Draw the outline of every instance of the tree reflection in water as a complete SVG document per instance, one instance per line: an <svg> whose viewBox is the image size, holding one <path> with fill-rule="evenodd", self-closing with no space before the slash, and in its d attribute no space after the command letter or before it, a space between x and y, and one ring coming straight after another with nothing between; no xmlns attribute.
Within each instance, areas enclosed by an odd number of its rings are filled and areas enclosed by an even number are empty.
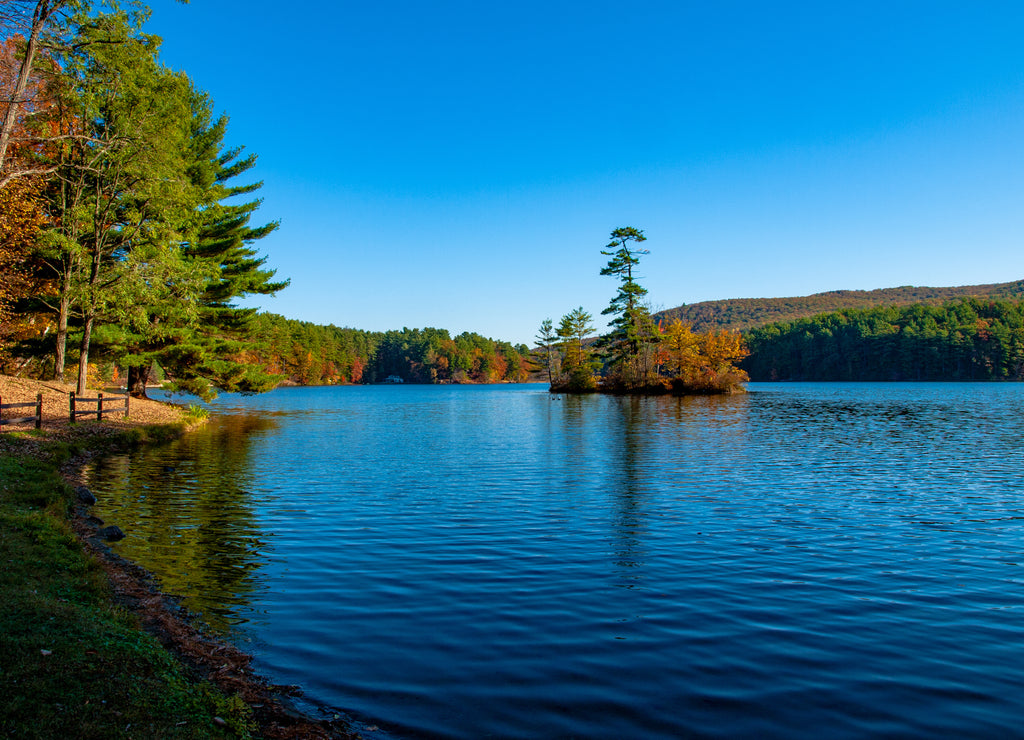
<svg viewBox="0 0 1024 740"><path fill-rule="evenodd" d="M99 499L93 514L124 529L129 536L114 547L118 553L157 573L163 592L182 596L185 607L201 615L212 628L225 633L242 620L238 615L254 591L260 588L260 575L268 534L260 531L253 502L250 453L254 439L277 425L271 417L250 415L224 415L212 417L206 427L170 444L95 461L86 471L87 480Z"/></svg>

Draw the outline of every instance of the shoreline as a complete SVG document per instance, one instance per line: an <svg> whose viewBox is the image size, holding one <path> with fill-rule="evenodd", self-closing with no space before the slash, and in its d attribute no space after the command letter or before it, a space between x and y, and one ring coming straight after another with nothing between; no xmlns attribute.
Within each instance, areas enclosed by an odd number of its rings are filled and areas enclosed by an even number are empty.
<svg viewBox="0 0 1024 740"><path fill-rule="evenodd" d="M158 578L144 567L117 554L104 541L99 532L105 523L89 513L89 504L76 502L70 523L85 552L100 564L110 584L115 602L137 616L141 622L140 628L155 637L164 648L201 680L208 680L229 695L239 696L251 709L261 737L273 740L309 739L314 740L345 740L361 737L353 730L354 721L340 712L333 712L334 717L316 719L297 708L288 698L302 696L301 687L272 684L251 667L253 657L225 639L211 633L199 616L182 607L177 598L160 590ZM97 452L90 451L76 457L61 467L60 474L72 489L84 486L83 470L92 459L117 450Z"/></svg>
<svg viewBox="0 0 1024 740"><path fill-rule="evenodd" d="M137 563L120 556L108 546L99 532L105 523L90 514L90 507L78 492L85 488L83 470L92 459L135 447L167 441L189 432L202 423L189 419L186 410L176 405L134 400L130 419L68 424L66 416L45 414L43 431L6 427L0 435L0 455L16 462L20 455L30 458L51 471L67 488L57 494L59 506L50 505L40 514L52 516L71 530L85 560L98 566L109 589L105 598L111 611L124 610L136 619L135 629L156 639L169 658L183 669L184 677L201 695L207 682L224 694L222 704L233 706L240 701L248 708L238 717L212 715L212 732L245 737L249 732L237 732L239 724L251 726L252 736L278 740L305 738L328 740L358 738L358 723L345 713L307 701L321 716L299 709L291 698L303 695L299 687L275 685L252 669L253 657L207 629L200 618L180 605L174 596L161 592L156 576ZM60 395L63 391L52 384L0 376L4 403L21 402L23 393L46 389ZM6 712L0 716L0 730L15 722ZM195 737L196 726L181 730L182 737ZM72 672L72 682L90 680ZM9 671L2 671L0 677L11 680ZM376 726L361 728L368 732L377 732ZM132 734L127 727L126 737L144 737ZM42 649L42 656L52 655L50 650ZM6 496L9 489L5 484L1 492ZM98 650L86 650L95 656Z"/></svg>

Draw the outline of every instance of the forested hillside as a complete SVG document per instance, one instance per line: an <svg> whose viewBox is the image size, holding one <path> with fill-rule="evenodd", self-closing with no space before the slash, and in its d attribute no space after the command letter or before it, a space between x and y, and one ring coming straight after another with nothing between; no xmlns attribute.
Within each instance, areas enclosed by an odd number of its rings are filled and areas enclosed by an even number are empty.
<svg viewBox="0 0 1024 740"><path fill-rule="evenodd" d="M669 309L655 314L655 319L667 323L676 318L691 325L695 331L722 329L744 330L777 322L790 322L824 313L849 309L866 309L879 306L899 306L917 304L938 305L955 299L968 297L998 299L1024 298L1024 280L1006 283L952 287L918 287L908 286L867 291L843 290L820 293L803 297L735 299L702 302Z"/></svg>
<svg viewBox="0 0 1024 740"><path fill-rule="evenodd" d="M743 363L752 380L857 381L927 380L1024 380L1024 302L968 299L938 305L889 306L860 310L845 310L753 329L745 334L751 354Z"/></svg>
<svg viewBox="0 0 1024 740"><path fill-rule="evenodd" d="M321 325L287 319L273 314L261 314L254 318L251 338L256 346L246 359L291 382L306 385L379 382L392 375L412 383L481 383L526 381L529 373L529 351L527 347L489 339L468 331L452 338L447 330L430 328L375 332Z"/></svg>

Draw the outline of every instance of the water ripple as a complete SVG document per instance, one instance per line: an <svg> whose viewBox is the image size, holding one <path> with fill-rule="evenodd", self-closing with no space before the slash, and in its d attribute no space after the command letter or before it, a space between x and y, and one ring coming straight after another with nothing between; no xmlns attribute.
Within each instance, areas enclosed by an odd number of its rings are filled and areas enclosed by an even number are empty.
<svg viewBox="0 0 1024 740"><path fill-rule="evenodd" d="M285 389L257 398L224 397L209 428L168 447L99 462L92 472L101 516L131 531L119 550L158 572L165 586L250 650L276 682L301 684L312 698L353 711L401 737L812 737L1013 735L1024 722L1024 661L1021 654L1024 510L1020 484L1023 385L755 384L747 396L723 398L551 398L538 387L438 387Z"/></svg>

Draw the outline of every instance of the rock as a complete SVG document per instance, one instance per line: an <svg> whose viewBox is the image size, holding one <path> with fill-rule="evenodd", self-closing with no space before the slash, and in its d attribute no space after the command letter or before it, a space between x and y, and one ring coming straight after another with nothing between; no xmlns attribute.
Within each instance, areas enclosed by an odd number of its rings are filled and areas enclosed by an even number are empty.
<svg viewBox="0 0 1024 740"><path fill-rule="evenodd" d="M75 492L79 501L87 505L91 505L96 504L97 500L91 491L86 486L79 486L75 488Z"/></svg>
<svg viewBox="0 0 1024 740"><path fill-rule="evenodd" d="M120 528L115 525L112 525L99 530L98 535L108 541L118 541L126 537L125 533Z"/></svg>
<svg viewBox="0 0 1024 740"><path fill-rule="evenodd" d="M213 723L218 726L222 727L226 727L228 723L222 718L216 715L213 719Z"/></svg>

